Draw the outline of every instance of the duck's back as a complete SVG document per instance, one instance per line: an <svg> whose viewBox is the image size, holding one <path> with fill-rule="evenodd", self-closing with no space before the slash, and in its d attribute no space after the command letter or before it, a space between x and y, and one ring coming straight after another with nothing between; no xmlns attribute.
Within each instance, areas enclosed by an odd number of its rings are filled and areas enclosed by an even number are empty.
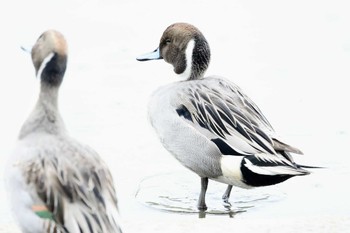
<svg viewBox="0 0 350 233"><path fill-rule="evenodd" d="M202 79L176 82L159 88L152 95L149 106L149 115L152 125L170 123L179 120L179 116L191 121L194 120L198 121L200 126L207 129L206 125L210 119L206 114L210 113L210 108L212 107L217 109L212 109L213 113L209 116L215 118L215 113L220 114L221 111L225 113L217 116L223 121L225 121L225 116L234 115L245 123L245 127L251 127L252 124L265 133L270 135L274 135L274 130L255 103L235 84L219 76L210 76ZM167 122L158 123L161 119ZM193 116L197 119L188 119Z"/></svg>

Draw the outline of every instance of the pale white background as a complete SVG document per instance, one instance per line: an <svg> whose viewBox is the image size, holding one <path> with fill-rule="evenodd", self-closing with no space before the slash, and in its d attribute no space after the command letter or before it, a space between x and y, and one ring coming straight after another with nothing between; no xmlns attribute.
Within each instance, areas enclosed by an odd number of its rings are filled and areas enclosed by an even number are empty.
<svg viewBox="0 0 350 233"><path fill-rule="evenodd" d="M38 94L38 83L29 55L20 50L20 45L31 45L44 30L52 28L59 30L66 36L69 44L69 59L68 68L60 94L60 110L72 135L95 148L109 165L115 178L126 232L217 232L221 231L262 232L350 232L350 207L348 186L350 175L349 135L350 131L349 117L350 37L350 23L349 4L346 0L324 1L299 0L293 1L249 1L225 0L221 1L201 0L186 1L136 0L105 1L89 0L43 0L21 1L15 0L0 2L0 107L0 232L15 231L3 185L3 165L13 146L20 127L34 105ZM162 31L169 25L181 21L191 23L199 27L209 41L212 52L212 62L207 73L225 76L242 87L249 96L258 104L279 134L289 142L303 150L306 155L295 158L302 163L329 167L306 177L296 178L273 188L287 194L283 201L241 214L234 218L210 215L199 220L197 215L164 212L146 207L135 199L134 195L144 178L171 171L181 172L194 182L193 193L199 188L198 178L180 166L161 146L148 123L146 110L149 95L160 85L177 80L170 66L162 61L138 63L134 57L157 48ZM208 190L221 195L225 187L220 185L220 191Z"/></svg>

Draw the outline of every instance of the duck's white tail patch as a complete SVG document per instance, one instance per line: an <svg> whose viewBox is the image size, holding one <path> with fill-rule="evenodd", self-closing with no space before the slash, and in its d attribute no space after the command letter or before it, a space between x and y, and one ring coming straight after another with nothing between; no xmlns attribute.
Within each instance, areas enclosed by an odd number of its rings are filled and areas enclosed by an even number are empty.
<svg viewBox="0 0 350 233"><path fill-rule="evenodd" d="M250 187L246 185L243 181L242 173L240 167L241 169L242 156L229 156L231 155L226 156L224 155L221 159L221 164L222 176L216 179L217 181L232 185L243 188L250 188Z"/></svg>

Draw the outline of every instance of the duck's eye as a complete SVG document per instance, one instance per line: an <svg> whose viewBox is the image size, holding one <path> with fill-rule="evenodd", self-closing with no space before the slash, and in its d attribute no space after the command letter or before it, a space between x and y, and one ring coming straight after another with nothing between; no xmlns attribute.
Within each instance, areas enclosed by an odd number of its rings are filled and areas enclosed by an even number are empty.
<svg viewBox="0 0 350 233"><path fill-rule="evenodd" d="M170 44L171 43L171 39L167 38L165 41L166 44Z"/></svg>

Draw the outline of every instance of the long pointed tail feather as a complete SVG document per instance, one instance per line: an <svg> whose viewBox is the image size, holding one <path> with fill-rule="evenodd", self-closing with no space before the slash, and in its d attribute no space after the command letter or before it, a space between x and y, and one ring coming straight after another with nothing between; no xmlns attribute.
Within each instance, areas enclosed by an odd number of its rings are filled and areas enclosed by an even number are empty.
<svg viewBox="0 0 350 233"><path fill-rule="evenodd" d="M311 166L298 164L296 165L301 168L314 169L324 169L328 167L313 166Z"/></svg>

